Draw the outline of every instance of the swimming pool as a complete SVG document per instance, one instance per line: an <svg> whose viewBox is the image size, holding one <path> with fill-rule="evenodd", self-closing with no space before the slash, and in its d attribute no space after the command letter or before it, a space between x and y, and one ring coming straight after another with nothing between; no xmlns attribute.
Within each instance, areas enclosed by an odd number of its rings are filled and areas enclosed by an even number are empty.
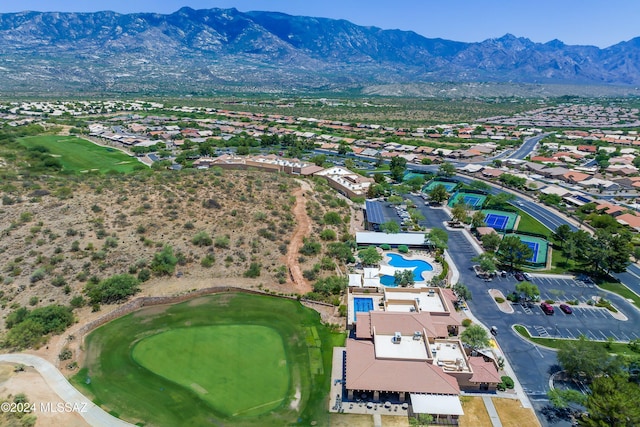
<svg viewBox="0 0 640 427"><path fill-rule="evenodd" d="M405 268L410 268L415 267L413 271L415 282L425 281L421 274L426 271L433 271L433 266L427 262L422 260L408 260L400 255L392 253L386 254L390 259L388 264L394 267ZM395 287L396 285L393 276L385 275L380 277L380 281L384 286Z"/></svg>
<svg viewBox="0 0 640 427"><path fill-rule="evenodd" d="M373 310L373 299L371 298L354 297L353 303L354 305L354 320L356 320L357 312L368 312Z"/></svg>

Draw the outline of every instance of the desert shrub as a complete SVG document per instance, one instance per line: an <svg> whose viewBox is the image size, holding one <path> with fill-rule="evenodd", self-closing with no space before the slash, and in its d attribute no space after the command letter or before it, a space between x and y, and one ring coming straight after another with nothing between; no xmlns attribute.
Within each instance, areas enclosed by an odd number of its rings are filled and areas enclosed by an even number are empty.
<svg viewBox="0 0 640 427"><path fill-rule="evenodd" d="M151 263L150 268L156 275L171 275L174 271L178 261L177 257L174 254L173 248L169 245L165 245L161 251L156 253L153 258Z"/></svg>
<svg viewBox="0 0 640 427"><path fill-rule="evenodd" d="M89 298L92 304L101 303L113 303L124 300L139 291L139 280L134 276L127 274L120 274L103 280L97 283L90 282L86 285L85 290L86 294Z"/></svg>
<svg viewBox="0 0 640 427"><path fill-rule="evenodd" d="M260 276L260 273L261 267L260 263L254 262L253 261L250 265L248 270L243 273L244 277L253 278Z"/></svg>
<svg viewBox="0 0 640 427"><path fill-rule="evenodd" d="M220 236L216 237L214 244L215 247L220 248L228 248L230 244L230 240L229 236L225 235L224 236Z"/></svg>
<svg viewBox="0 0 640 427"><path fill-rule="evenodd" d="M34 271L30 277L30 282L33 283L43 280L46 275L46 271L43 269L38 269Z"/></svg>
<svg viewBox="0 0 640 427"><path fill-rule="evenodd" d="M213 239L204 231L202 231L195 234L191 240L191 243L197 246L211 246L213 243Z"/></svg>
<svg viewBox="0 0 640 427"><path fill-rule="evenodd" d="M398 247L398 251L401 253L408 253L409 251L408 247L405 245L399 245Z"/></svg>
<svg viewBox="0 0 640 427"><path fill-rule="evenodd" d="M149 269L145 268L142 268L138 273L137 277L140 282L144 282L148 281L151 277L151 272Z"/></svg>
<svg viewBox="0 0 640 427"><path fill-rule="evenodd" d="M468 318L464 318L461 323L463 327L467 327L471 325L472 324L472 320Z"/></svg>
<svg viewBox="0 0 640 427"><path fill-rule="evenodd" d="M84 306L86 302L84 298L82 296L78 295L74 297L73 297L70 302L70 306L73 308L79 308Z"/></svg>
<svg viewBox="0 0 640 427"><path fill-rule="evenodd" d="M69 348L65 347L60 353L58 357L62 361L71 359L73 354L72 352Z"/></svg>
<svg viewBox="0 0 640 427"><path fill-rule="evenodd" d="M325 213L323 217L323 223L329 225L339 225L342 223L342 219L339 213L337 212L332 211Z"/></svg>
<svg viewBox="0 0 640 427"><path fill-rule="evenodd" d="M320 233L320 237L322 240L329 241L335 240L337 236L335 231L330 229L325 229Z"/></svg>
<svg viewBox="0 0 640 427"><path fill-rule="evenodd" d="M505 299L501 297L496 297L494 298L497 303L504 303L505 301Z"/></svg>
<svg viewBox="0 0 640 427"><path fill-rule="evenodd" d="M388 244L381 244L380 247L382 250L390 250L391 248L392 247Z"/></svg>
<svg viewBox="0 0 640 427"><path fill-rule="evenodd" d="M59 275L52 279L51 284L56 287L59 287L67 285L67 283L64 277L60 275Z"/></svg>
<svg viewBox="0 0 640 427"><path fill-rule="evenodd" d="M308 256L315 255L319 253L321 249L321 244L311 239L304 238L303 241L303 245L300 249L299 252L304 255Z"/></svg>
<svg viewBox="0 0 640 427"><path fill-rule="evenodd" d="M212 267L215 260L213 254L207 254L206 256L202 258L201 263L202 266L206 268L208 268Z"/></svg>

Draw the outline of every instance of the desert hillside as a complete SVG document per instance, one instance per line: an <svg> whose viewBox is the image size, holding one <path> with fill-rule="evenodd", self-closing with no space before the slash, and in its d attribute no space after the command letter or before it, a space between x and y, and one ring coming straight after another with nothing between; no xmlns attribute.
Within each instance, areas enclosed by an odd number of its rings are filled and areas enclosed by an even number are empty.
<svg viewBox="0 0 640 427"><path fill-rule="evenodd" d="M305 241L324 247L331 241L349 237L350 206L322 181L305 181L285 175L255 171L192 171L162 172L143 171L128 175L100 175L17 178L2 185L3 204L0 208L1 298L2 317L22 306L31 309L53 304L79 306L89 300L83 292L87 283L96 282L117 274L129 274L140 278L142 295L171 295L199 288L221 285L268 289L280 293L303 294L312 290L313 280L335 274L340 261L332 262L320 248L303 257L298 252ZM178 263L172 271L164 271L153 266L154 257L169 249ZM327 212L334 212L330 222L324 221ZM76 316L89 310L76 310ZM324 241L318 237L325 229L324 237Z"/></svg>

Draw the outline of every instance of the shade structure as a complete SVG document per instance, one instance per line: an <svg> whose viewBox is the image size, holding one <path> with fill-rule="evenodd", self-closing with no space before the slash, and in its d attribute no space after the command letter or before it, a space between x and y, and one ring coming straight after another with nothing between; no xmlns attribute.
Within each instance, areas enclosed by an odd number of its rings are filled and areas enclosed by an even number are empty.
<svg viewBox="0 0 640 427"><path fill-rule="evenodd" d="M440 415L463 415L464 413L458 396L452 395L413 394L410 394L413 412L418 413Z"/></svg>

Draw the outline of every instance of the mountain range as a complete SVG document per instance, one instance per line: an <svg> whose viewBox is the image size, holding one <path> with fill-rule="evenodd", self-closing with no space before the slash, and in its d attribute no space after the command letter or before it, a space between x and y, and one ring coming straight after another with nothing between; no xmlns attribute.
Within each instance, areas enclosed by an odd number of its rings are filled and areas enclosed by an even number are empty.
<svg viewBox="0 0 640 427"><path fill-rule="evenodd" d="M241 12L235 9L214 9L198 10L184 8L166 15L149 13L121 14L110 12L83 13L27 12L0 15L0 91L29 93L41 91L167 93L208 93L218 90L227 90L292 92L306 90L339 90L377 85L444 82L451 83L489 82L496 83L619 86L631 88L640 84L640 37L603 49L593 46L569 46L557 40L546 43L538 43L508 34L500 38L473 43L427 38L413 32L360 26L344 20L294 16L271 12Z"/></svg>

